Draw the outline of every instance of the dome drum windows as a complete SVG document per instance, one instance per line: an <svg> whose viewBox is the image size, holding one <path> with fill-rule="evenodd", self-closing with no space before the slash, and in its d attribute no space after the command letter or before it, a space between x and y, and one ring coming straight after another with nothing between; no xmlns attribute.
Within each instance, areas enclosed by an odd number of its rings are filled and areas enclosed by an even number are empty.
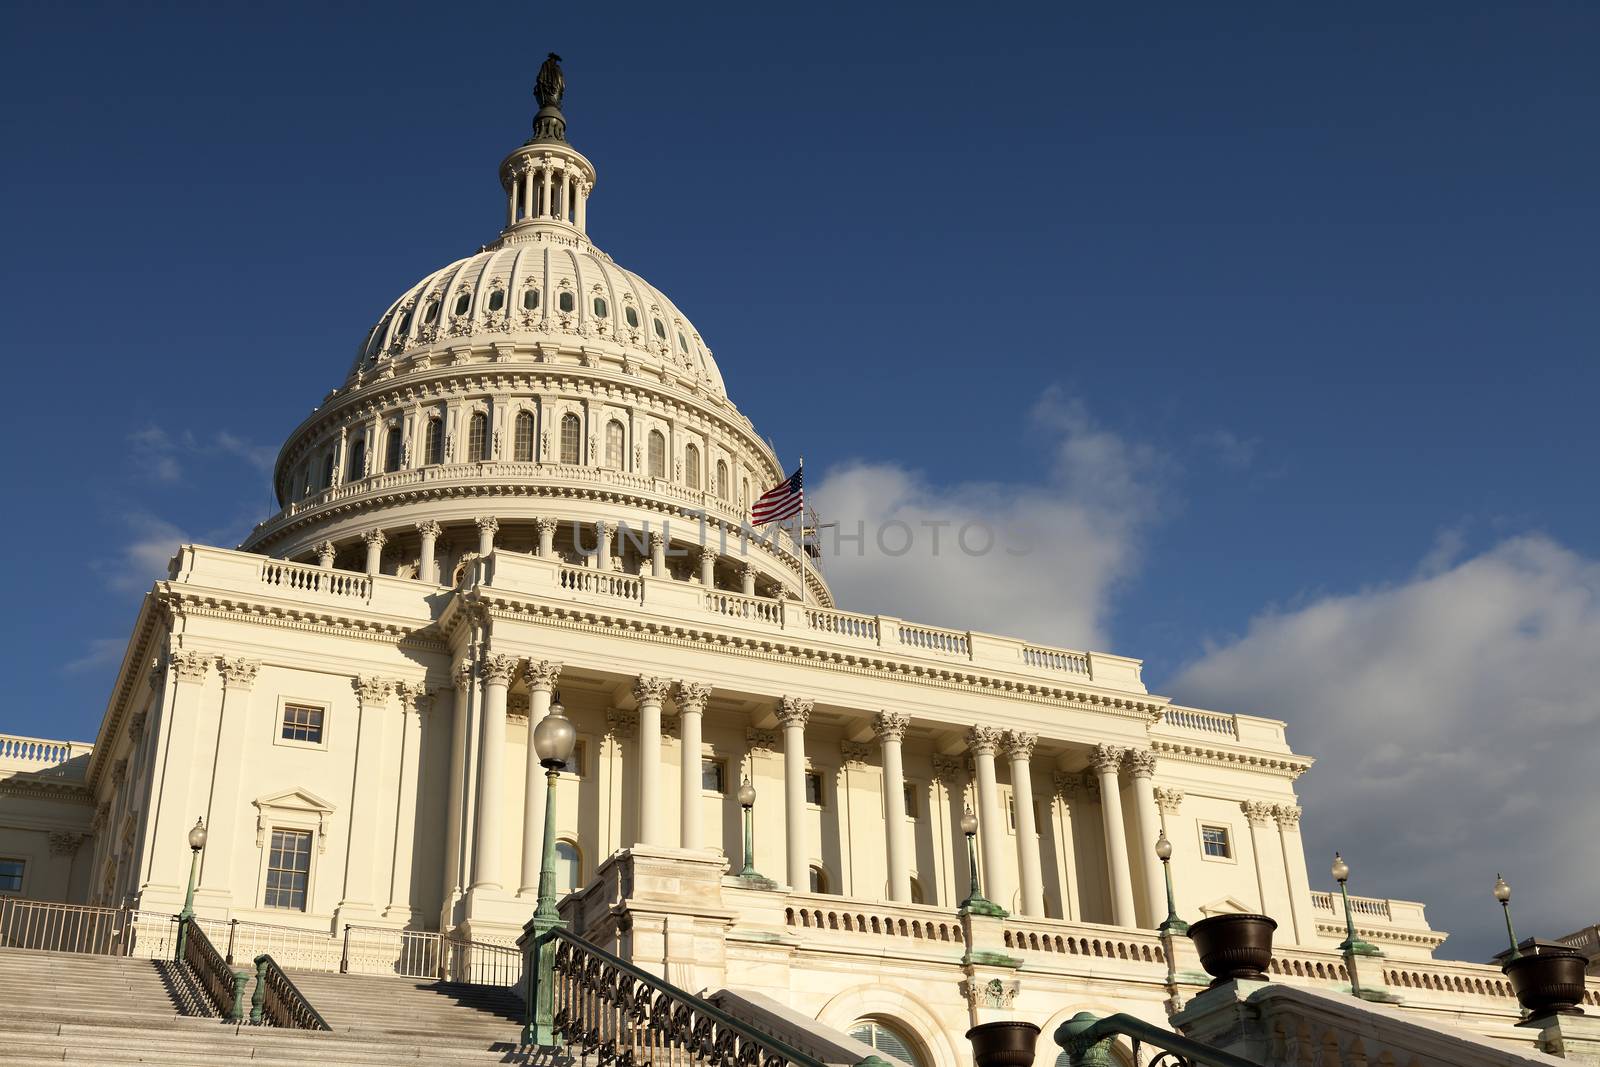
<svg viewBox="0 0 1600 1067"><path fill-rule="evenodd" d="M468 292L462 292L457 296L452 313L456 316L465 316L470 309L471 301L471 294Z"/></svg>
<svg viewBox="0 0 1600 1067"><path fill-rule="evenodd" d="M649 476L653 478L662 479L666 478L666 445L665 436L660 430L651 430L648 439L648 466Z"/></svg>
<svg viewBox="0 0 1600 1067"><path fill-rule="evenodd" d="M625 462L625 430L622 423L616 420L612 420L607 423L605 434L605 465L609 468L615 470L623 470Z"/></svg>
<svg viewBox="0 0 1600 1067"><path fill-rule="evenodd" d="M424 436L424 465L438 465L444 463L444 439L442 419L435 415L427 420Z"/></svg>
<svg viewBox="0 0 1600 1067"><path fill-rule="evenodd" d="M563 290L558 296L558 307L559 311L565 314L570 314L575 310L576 302L575 295L569 291Z"/></svg>
<svg viewBox="0 0 1600 1067"><path fill-rule="evenodd" d="M472 413L469 421L467 439L467 462L484 462L488 457L488 416L482 411Z"/></svg>
<svg viewBox="0 0 1600 1067"><path fill-rule="evenodd" d="M534 444L535 438L534 417L531 412L525 410L518 413L515 420L514 429L513 457L515 462L532 462L534 458Z"/></svg>
<svg viewBox="0 0 1600 1067"><path fill-rule="evenodd" d="M400 469L403 456L403 437L401 427L397 422L387 427L384 468L386 472L394 472Z"/></svg>
<svg viewBox="0 0 1600 1067"><path fill-rule="evenodd" d="M431 297L425 307L423 321L427 324L433 324L437 322L441 305L440 300L436 297Z"/></svg>
<svg viewBox="0 0 1600 1067"><path fill-rule="evenodd" d="M608 305L606 300L600 296L594 296L592 303L592 308L594 316L598 319L605 319L608 314Z"/></svg>
<svg viewBox="0 0 1600 1067"><path fill-rule="evenodd" d="M624 308L624 317L628 326L632 328L638 328L640 324L640 320L636 309L630 305Z"/></svg>
<svg viewBox="0 0 1600 1067"><path fill-rule="evenodd" d="M348 481L361 479L366 476L366 443L364 437L359 437L352 443L345 480Z"/></svg>
<svg viewBox="0 0 1600 1067"><path fill-rule="evenodd" d="M522 306L525 311L536 311L540 306L540 290L535 286L530 286L522 293Z"/></svg>
<svg viewBox="0 0 1600 1067"><path fill-rule="evenodd" d="M499 313L505 306L505 293L503 289L494 289L489 295L487 303L487 310L491 313Z"/></svg>
<svg viewBox="0 0 1600 1067"><path fill-rule="evenodd" d="M698 491L701 487L701 454L699 449L696 445L691 443L685 447L685 479L687 487Z"/></svg>
<svg viewBox="0 0 1600 1067"><path fill-rule="evenodd" d="M560 428L560 463L568 465L579 465L581 461L581 421L576 414L568 413L562 417Z"/></svg>

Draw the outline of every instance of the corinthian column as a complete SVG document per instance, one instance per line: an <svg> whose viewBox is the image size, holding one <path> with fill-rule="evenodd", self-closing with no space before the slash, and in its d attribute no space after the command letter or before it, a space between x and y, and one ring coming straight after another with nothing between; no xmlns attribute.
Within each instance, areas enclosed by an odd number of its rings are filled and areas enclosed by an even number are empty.
<svg viewBox="0 0 1600 1067"><path fill-rule="evenodd" d="M447 908L453 903L465 884L465 866L462 845L465 811L467 744L467 726L472 700L472 666L463 661L455 666L453 676L456 693L452 715L446 811L445 867L443 883L443 897Z"/></svg>
<svg viewBox="0 0 1600 1067"><path fill-rule="evenodd" d="M367 546L365 573L369 575L376 575L380 573L382 549L386 541L386 537L382 530L370 530L363 535Z"/></svg>
<svg viewBox="0 0 1600 1067"><path fill-rule="evenodd" d="M977 792L979 827L979 841L982 859L981 886L984 896L1001 907L1008 907L1013 896L1004 856L1005 821L995 772L995 756L1002 739L1001 730L979 725L970 728L968 734L969 752L972 758Z"/></svg>
<svg viewBox="0 0 1600 1067"><path fill-rule="evenodd" d="M538 540L537 555L541 558L548 559L553 558L555 554L553 546L554 536L558 523L557 519L550 517L540 517L536 521Z"/></svg>
<svg viewBox="0 0 1600 1067"><path fill-rule="evenodd" d="M379 779L389 698L393 695L395 683L389 679L357 676L351 680L359 703L356 747L354 757L355 770L350 811L350 825L343 893L336 917L341 923L371 913L376 903L374 889L378 853L376 837L378 811L381 803Z"/></svg>
<svg viewBox="0 0 1600 1067"><path fill-rule="evenodd" d="M638 704L639 727L638 748L639 765L637 773L639 809L638 827L641 842L648 845L667 846L663 826L660 786L661 768L661 706L671 687L670 681L650 676L641 676L636 679L633 692Z"/></svg>
<svg viewBox="0 0 1600 1067"><path fill-rule="evenodd" d="M1155 847L1160 835L1161 823L1154 792L1153 779L1157 761L1154 751L1135 749L1126 754L1127 764L1132 775L1139 840L1140 869L1143 874L1143 890L1148 926L1154 928L1160 925L1166 913L1164 879L1160 865L1155 857Z"/></svg>
<svg viewBox="0 0 1600 1067"><path fill-rule="evenodd" d="M786 696L781 699L777 711L783 734L784 752L785 813L787 856L787 880L794 891L805 892L809 886L809 861L805 820L805 776L806 764L804 731L814 704L811 700Z"/></svg>
<svg viewBox="0 0 1600 1067"><path fill-rule="evenodd" d="M714 569L718 556L717 550L706 545L698 550L698 558L700 566L700 581L706 588L710 589L715 587Z"/></svg>
<svg viewBox="0 0 1600 1067"><path fill-rule="evenodd" d="M421 538L418 569L418 579L431 585L438 584L435 569L435 551L438 538L442 532L442 526L438 521L428 520L415 524Z"/></svg>
<svg viewBox="0 0 1600 1067"><path fill-rule="evenodd" d="M664 578L668 576L665 554L666 537L662 532L650 532L649 537L649 542L651 553L651 575L656 578Z"/></svg>
<svg viewBox="0 0 1600 1067"><path fill-rule="evenodd" d="M200 888L225 891L229 889L229 862L232 856L239 814L238 795L241 781L250 696L261 662L248 659L222 659L217 662L224 686L216 755L206 816L211 852L202 857Z"/></svg>
<svg viewBox="0 0 1600 1067"><path fill-rule="evenodd" d="M401 754L397 799L397 829L392 862L388 904L383 913L384 917L409 923L413 915L411 900L415 829L424 714L431 705L431 695L422 682L397 685L401 706Z"/></svg>
<svg viewBox="0 0 1600 1067"><path fill-rule="evenodd" d="M324 569L332 569L336 554L336 547L331 540L325 540L316 546L316 550L318 558L318 566Z"/></svg>
<svg viewBox="0 0 1600 1067"><path fill-rule="evenodd" d="M910 854L906 823L902 744L909 725L909 717L899 713L884 711L875 715L872 724L874 732L882 747L882 784L888 870L889 896L892 901L907 903L911 901Z"/></svg>
<svg viewBox="0 0 1600 1067"><path fill-rule="evenodd" d="M1091 761L1100 786L1102 811L1112 903L1113 924L1126 927L1137 927L1136 907L1132 884L1118 773L1126 750L1115 746L1102 744L1096 746Z"/></svg>
<svg viewBox="0 0 1600 1067"><path fill-rule="evenodd" d="M1022 914L1043 917L1045 913L1043 880L1039 841L1034 813L1030 760L1037 738L1036 734L1007 730L1004 736L1004 745L1010 768L1016 828L1016 835Z"/></svg>
<svg viewBox="0 0 1600 1067"><path fill-rule="evenodd" d="M1299 827L1301 808L1292 804L1274 805L1274 815L1277 822L1290 902L1290 909L1298 945L1315 945L1317 936L1311 902L1307 868Z"/></svg>
<svg viewBox="0 0 1600 1067"><path fill-rule="evenodd" d="M703 713L712 688L702 683L686 682L677 686L676 701L680 717L681 755L680 844L683 849L699 849L703 847L701 796L702 789L701 760Z"/></svg>
<svg viewBox="0 0 1600 1067"><path fill-rule="evenodd" d="M523 676L530 691L530 706L527 726L526 763L520 884L518 896L537 897L539 875L542 861L542 839L545 817L547 783L533 741L535 728L550 711L553 691L562 667L545 659L527 664Z"/></svg>
<svg viewBox="0 0 1600 1067"><path fill-rule="evenodd" d="M476 519L476 524L479 530L478 555L487 556L493 551L495 535L498 529L498 519L492 516L484 516Z"/></svg>
<svg viewBox="0 0 1600 1067"><path fill-rule="evenodd" d="M502 815L504 804L504 773L507 691L518 664L517 658L502 654L487 654L481 669L483 683L483 706L479 761L480 765L473 875L473 889L501 889Z"/></svg>

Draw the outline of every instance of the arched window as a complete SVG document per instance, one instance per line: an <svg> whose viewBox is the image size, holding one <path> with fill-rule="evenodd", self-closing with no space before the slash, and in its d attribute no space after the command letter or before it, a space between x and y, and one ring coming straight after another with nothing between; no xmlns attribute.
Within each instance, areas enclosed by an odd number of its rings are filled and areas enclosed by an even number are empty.
<svg viewBox="0 0 1600 1067"><path fill-rule="evenodd" d="M748 508L751 502L749 480L747 476L741 479L740 504Z"/></svg>
<svg viewBox="0 0 1600 1067"><path fill-rule="evenodd" d="M399 470L401 465L403 438L400 426L394 426L387 429L385 461L385 470L391 472Z"/></svg>
<svg viewBox="0 0 1600 1067"><path fill-rule="evenodd" d="M605 438L605 461L608 468L620 470L624 467L624 450L625 432L622 423L612 419L607 424Z"/></svg>
<svg viewBox="0 0 1600 1067"><path fill-rule="evenodd" d="M366 456L365 437L355 439L351 447L347 476L346 481L359 479L365 476Z"/></svg>
<svg viewBox="0 0 1600 1067"><path fill-rule="evenodd" d="M603 319L607 317L608 313L608 306L607 302L604 298L596 296L592 303L595 318Z"/></svg>
<svg viewBox="0 0 1600 1067"><path fill-rule="evenodd" d="M471 299L469 293L463 293L458 296L454 306L454 314L459 316L467 313L470 307Z"/></svg>
<svg viewBox="0 0 1600 1067"><path fill-rule="evenodd" d="M634 307L630 306L625 308L625 318L627 325L634 328L638 327L640 321L637 312Z"/></svg>
<svg viewBox="0 0 1600 1067"><path fill-rule="evenodd" d="M505 299L505 295L504 291L498 289L491 292L487 304L487 308L489 312L498 312L504 307Z"/></svg>
<svg viewBox="0 0 1600 1067"><path fill-rule="evenodd" d="M653 478L666 478L666 449L665 436L658 430L652 430L649 435L648 442L648 455L649 475Z"/></svg>
<svg viewBox="0 0 1600 1067"><path fill-rule="evenodd" d="M532 311L537 309L539 305L540 292L538 288L534 287L525 290L522 299L522 303L525 310Z"/></svg>
<svg viewBox="0 0 1600 1067"><path fill-rule="evenodd" d="M920 881L915 877L910 878L910 886L911 902L915 904L925 904L926 902Z"/></svg>
<svg viewBox="0 0 1600 1067"><path fill-rule="evenodd" d="M523 411L516 416L514 438L514 460L520 462L532 462L534 458L534 419L531 412Z"/></svg>
<svg viewBox="0 0 1600 1067"><path fill-rule="evenodd" d="M818 894L825 894L830 892L828 875L825 869L817 865L812 865L808 868L809 880L809 891Z"/></svg>
<svg viewBox="0 0 1600 1067"><path fill-rule="evenodd" d="M730 488L729 471L726 462L719 459L716 468L716 481L715 490L719 498L725 501L729 499Z"/></svg>
<svg viewBox="0 0 1600 1067"><path fill-rule="evenodd" d="M925 1067L924 1061L917 1051L917 1043L905 1032L898 1027L876 1018L860 1019L848 1029L849 1036L870 1046L881 1056L909 1067Z"/></svg>
<svg viewBox="0 0 1600 1067"><path fill-rule="evenodd" d="M425 323L433 324L437 320L440 307L440 302L436 299L431 299L425 307L424 316Z"/></svg>
<svg viewBox="0 0 1600 1067"><path fill-rule="evenodd" d="M429 465L435 465L443 463L443 441L442 420L436 416L428 420L425 432L424 443L424 464Z"/></svg>
<svg viewBox="0 0 1600 1067"><path fill-rule="evenodd" d="M569 412L561 419L560 448L560 457L563 464L576 465L580 463L581 430L579 416Z"/></svg>
<svg viewBox="0 0 1600 1067"><path fill-rule="evenodd" d="M487 416L484 412L474 412L470 418L467 445L467 462L483 462L487 457L488 440Z"/></svg>
<svg viewBox="0 0 1600 1067"><path fill-rule="evenodd" d="M687 486L692 489L699 490L701 486L700 451L696 445L688 444L685 449L685 476Z"/></svg>
<svg viewBox="0 0 1600 1067"><path fill-rule="evenodd" d="M337 449L329 451L325 461L321 485L324 489L332 485L336 466L337 454Z"/></svg>
<svg viewBox="0 0 1600 1067"><path fill-rule="evenodd" d="M581 853L576 843L566 839L560 839L555 844L556 878L555 891L559 897L575 890L582 885Z"/></svg>
<svg viewBox="0 0 1600 1067"><path fill-rule="evenodd" d="M558 307L561 312L570 313L575 309L575 295L569 291L563 291L558 296Z"/></svg>

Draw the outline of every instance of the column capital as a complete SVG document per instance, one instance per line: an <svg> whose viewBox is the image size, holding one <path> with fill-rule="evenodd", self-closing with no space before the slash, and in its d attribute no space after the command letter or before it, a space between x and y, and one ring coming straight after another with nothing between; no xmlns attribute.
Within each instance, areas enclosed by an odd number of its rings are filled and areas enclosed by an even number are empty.
<svg viewBox="0 0 1600 1067"><path fill-rule="evenodd" d="M499 527L499 521L497 517L491 516L480 516L474 519L476 527L482 532L493 533L497 531Z"/></svg>
<svg viewBox="0 0 1600 1067"><path fill-rule="evenodd" d="M533 692L545 692L553 690L558 681L563 665L547 660L529 661L524 670L524 680Z"/></svg>
<svg viewBox="0 0 1600 1067"><path fill-rule="evenodd" d="M1076 795L1082 784L1081 775L1075 772L1064 772L1059 770L1052 772L1052 786L1054 794L1063 799L1069 799Z"/></svg>
<svg viewBox="0 0 1600 1067"><path fill-rule="evenodd" d="M633 695L640 705L655 704L658 708L671 692L673 684L670 680L648 675L641 675L636 678L633 687Z"/></svg>
<svg viewBox="0 0 1600 1067"><path fill-rule="evenodd" d="M1257 800L1247 800L1240 803L1241 810L1251 825L1263 826L1273 821L1274 807L1271 803Z"/></svg>
<svg viewBox="0 0 1600 1067"><path fill-rule="evenodd" d="M666 539L664 534L658 531L653 531L648 534L649 540L649 545L652 552L665 548Z"/></svg>
<svg viewBox="0 0 1600 1067"><path fill-rule="evenodd" d="M86 839L86 835L78 833L56 832L48 835L48 844L51 855L69 856L77 852Z"/></svg>
<svg viewBox="0 0 1600 1067"><path fill-rule="evenodd" d="M131 741L136 744L141 740L147 721L147 713L143 709L131 717L128 732Z"/></svg>
<svg viewBox="0 0 1600 1067"><path fill-rule="evenodd" d="M165 670L164 665L157 659L152 663L147 675L147 684L152 691L159 691L162 687Z"/></svg>
<svg viewBox="0 0 1600 1067"><path fill-rule="evenodd" d="M1299 806L1291 804L1278 804L1273 806L1273 814L1279 826L1280 831L1297 830L1302 811Z"/></svg>
<svg viewBox="0 0 1600 1067"><path fill-rule="evenodd" d="M607 711L607 734L615 740L619 740L636 736L638 729L638 717L637 712L614 708Z"/></svg>
<svg viewBox="0 0 1600 1067"><path fill-rule="evenodd" d="M470 662L464 661L456 664L452 672L452 679L456 688L462 691L468 690L472 684L473 668Z"/></svg>
<svg viewBox="0 0 1600 1067"><path fill-rule="evenodd" d="M1038 734L1012 730L1005 730L1002 737L1002 746L1008 758L1012 760L1029 760L1038 739Z"/></svg>
<svg viewBox="0 0 1600 1067"><path fill-rule="evenodd" d="M541 516L535 520L536 531L541 535L546 535L553 534L556 530L560 522L556 518L545 516Z"/></svg>
<svg viewBox="0 0 1600 1067"><path fill-rule="evenodd" d="M599 519L594 521L593 525L599 539L603 541L613 533L617 527L616 521L605 519Z"/></svg>
<svg viewBox="0 0 1600 1067"><path fill-rule="evenodd" d="M872 728L878 740L882 743L902 743L910 724L909 717L901 713L886 710L875 714L872 720Z"/></svg>
<svg viewBox="0 0 1600 1067"><path fill-rule="evenodd" d="M519 662L518 658L505 654L492 653L485 655L480 672L486 684L508 685L516 672Z"/></svg>
<svg viewBox="0 0 1600 1067"><path fill-rule="evenodd" d="M759 575L760 571L753 562L747 561L738 565L737 569L737 573L741 579Z"/></svg>
<svg viewBox="0 0 1600 1067"><path fill-rule="evenodd" d="M331 539L326 539L315 545L315 550L320 558L331 558L335 556L337 551L336 546Z"/></svg>
<svg viewBox="0 0 1600 1067"><path fill-rule="evenodd" d="M961 782L965 777L964 761L956 756L936 754L932 758L933 774L934 778L949 785Z"/></svg>
<svg viewBox="0 0 1600 1067"><path fill-rule="evenodd" d="M113 764L112 771L112 780L114 785L118 786L122 785L126 777L128 766L128 758L120 758Z"/></svg>
<svg viewBox="0 0 1600 1067"><path fill-rule="evenodd" d="M1156 786L1153 791L1154 798L1161 813L1175 815L1179 813L1185 796L1184 789L1166 786Z"/></svg>
<svg viewBox="0 0 1600 1067"><path fill-rule="evenodd" d="M432 538L437 539L442 533L442 524L436 520L425 520L416 523L416 528L420 535L425 538Z"/></svg>
<svg viewBox="0 0 1600 1067"><path fill-rule="evenodd" d="M172 654L169 663L179 682L196 683L203 682L211 665L212 657L202 653L193 651L181 651Z"/></svg>
<svg viewBox="0 0 1600 1067"><path fill-rule="evenodd" d="M357 694L359 703L364 707L371 706L381 706L393 694L396 683L390 679L379 677L358 675L351 679L353 688Z"/></svg>
<svg viewBox="0 0 1600 1067"><path fill-rule="evenodd" d="M219 671L223 678L225 687L231 690L248 691L252 689L262 661L242 658L229 659L219 658L218 663Z"/></svg>
<svg viewBox="0 0 1600 1067"><path fill-rule="evenodd" d="M846 765L864 766L870 763L872 753L870 745L845 740L840 742L841 760Z"/></svg>
<svg viewBox="0 0 1600 1067"><path fill-rule="evenodd" d="M719 558L719 554L716 548L709 546L701 546L696 552L696 558L702 565L709 560L714 563Z"/></svg>
<svg viewBox="0 0 1600 1067"><path fill-rule="evenodd" d="M996 728L980 725L974 725L968 729L967 738L969 751L974 754L994 755L999 749L1002 739L1002 731Z"/></svg>
<svg viewBox="0 0 1600 1067"><path fill-rule="evenodd" d="M1097 744L1092 752L1090 762L1095 772L1100 775L1110 774L1115 775L1120 768L1127 750L1122 747L1106 744Z"/></svg>
<svg viewBox="0 0 1600 1067"><path fill-rule="evenodd" d="M403 709L418 713L428 710L431 700L431 695L424 682L415 682L397 681L395 685L395 692L399 699Z"/></svg>
<svg viewBox="0 0 1600 1067"><path fill-rule="evenodd" d="M1146 749L1129 749L1126 758L1127 765L1133 777L1138 778L1152 778L1156 769L1157 757L1153 750Z"/></svg>
<svg viewBox="0 0 1600 1067"><path fill-rule="evenodd" d="M783 728L795 727L804 728L814 707L814 700L784 695L780 700L777 710L777 716Z"/></svg>
<svg viewBox="0 0 1600 1067"><path fill-rule="evenodd" d="M713 688L708 684L696 682L678 682L674 699L680 714L689 713L703 713Z"/></svg>
<svg viewBox="0 0 1600 1067"><path fill-rule="evenodd" d="M746 729L746 743L751 752L763 751L770 752L776 750L778 742L776 731L755 728L751 727Z"/></svg>
<svg viewBox="0 0 1600 1067"><path fill-rule="evenodd" d="M380 547L386 543L387 539L383 529L373 529L367 531L362 535L364 540L369 546L376 545Z"/></svg>

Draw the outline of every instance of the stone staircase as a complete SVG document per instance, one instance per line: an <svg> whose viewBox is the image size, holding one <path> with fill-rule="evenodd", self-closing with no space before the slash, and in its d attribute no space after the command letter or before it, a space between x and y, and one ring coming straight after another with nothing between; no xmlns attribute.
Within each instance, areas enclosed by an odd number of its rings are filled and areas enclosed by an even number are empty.
<svg viewBox="0 0 1600 1067"><path fill-rule="evenodd" d="M241 1026L179 1012L199 991L187 969L164 961L79 954L0 949L0 1061L11 1067L34 1067L45 1064L161 1064L170 1067L211 1067L242 1059L263 1067L302 1067L306 1065L389 1065L399 1060L448 1066L531 1063L531 1051L517 1047L521 1001L509 991L382 977L296 972L290 977L333 1029L333 1033Z"/></svg>

